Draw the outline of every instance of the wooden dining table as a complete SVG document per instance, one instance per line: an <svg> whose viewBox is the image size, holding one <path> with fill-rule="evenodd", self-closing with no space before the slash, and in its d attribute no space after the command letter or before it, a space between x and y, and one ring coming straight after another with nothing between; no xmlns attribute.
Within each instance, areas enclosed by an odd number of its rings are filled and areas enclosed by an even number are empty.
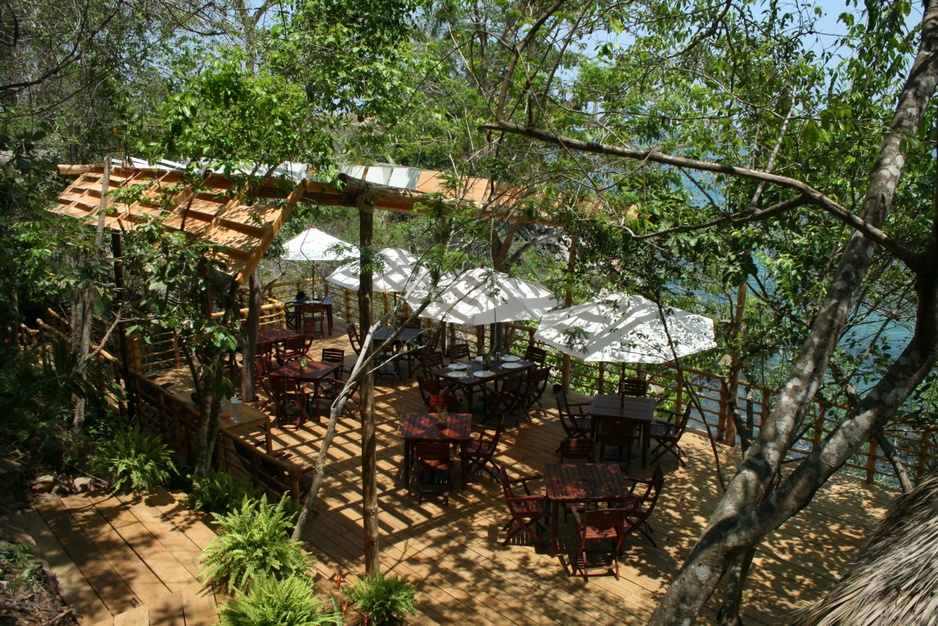
<svg viewBox="0 0 938 626"><path fill-rule="evenodd" d="M594 436L599 430L599 422L606 417L624 419L632 422L642 430L642 468L646 467L650 436L650 426L654 417L656 402L655 398L635 397L630 397L617 394L596 394L592 400L588 412L593 419Z"/></svg>
<svg viewBox="0 0 938 626"><path fill-rule="evenodd" d="M314 387L313 401L316 407L316 415L317 421L321 416L317 400L321 397L320 393L322 381L336 371L339 367L339 363L326 363L307 359L306 364L301 366L299 358L286 362L279 368L270 371L269 376L274 377L288 377L300 382L306 382L313 383Z"/></svg>
<svg viewBox="0 0 938 626"><path fill-rule="evenodd" d="M293 330L275 326L263 326L258 328L257 339L257 354L265 354L271 352L280 344L292 339L302 336L302 333Z"/></svg>
<svg viewBox="0 0 938 626"><path fill-rule="evenodd" d="M475 387L481 387L487 383L496 381L514 374L520 374L535 366L536 364L508 354L510 360L494 359L486 366L484 362L477 359L471 359L466 362L459 362L431 370L430 373L442 379L454 382L464 393L470 405L472 404L472 394Z"/></svg>
<svg viewBox="0 0 938 626"><path fill-rule="evenodd" d="M447 442L459 445L462 485L464 490L468 483L467 447L471 437L472 425L472 413L449 413L446 427L441 429L438 423L438 413L408 413L403 416L400 428L400 433L404 443L404 464L403 473L405 485L409 485L410 471L413 460L413 448L418 441L439 442Z"/></svg>
<svg viewBox="0 0 938 626"><path fill-rule="evenodd" d="M326 296L319 300L313 299L308 299L304 301L297 301L295 300L284 303L288 327L297 331L302 331L301 317L301 313L303 305L310 304L321 304L322 306L325 323L328 329L329 336L332 336L333 322L333 314L334 296Z"/></svg>
<svg viewBox="0 0 938 626"><path fill-rule="evenodd" d="M627 498L630 494L629 485L618 464L590 463L581 464L549 464L545 466L544 479L546 486L546 494L551 504L551 521L550 556L556 556L557 548L557 534L560 506L575 503L600 502Z"/></svg>

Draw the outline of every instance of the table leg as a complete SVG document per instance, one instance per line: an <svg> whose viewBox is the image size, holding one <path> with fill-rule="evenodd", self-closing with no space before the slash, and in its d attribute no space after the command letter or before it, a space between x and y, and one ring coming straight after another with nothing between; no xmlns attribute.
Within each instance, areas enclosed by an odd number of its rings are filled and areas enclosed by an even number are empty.
<svg viewBox="0 0 938 626"><path fill-rule="evenodd" d="M403 473L405 488L409 488L409 481L410 467L412 462L411 459L411 444L408 440L404 440L404 464Z"/></svg>
<svg viewBox="0 0 938 626"><path fill-rule="evenodd" d="M644 469L647 464L647 455L649 447L649 443L650 423L646 422L641 424L642 432L642 468Z"/></svg>
<svg viewBox="0 0 938 626"><path fill-rule="evenodd" d="M550 556L552 557L556 556L557 550L557 535L559 511L559 501L553 500L551 505L551 524L550 547Z"/></svg>
<svg viewBox="0 0 938 626"><path fill-rule="evenodd" d="M467 455L467 441L460 441L460 459L462 479L462 487L464 490L468 488L468 478Z"/></svg>

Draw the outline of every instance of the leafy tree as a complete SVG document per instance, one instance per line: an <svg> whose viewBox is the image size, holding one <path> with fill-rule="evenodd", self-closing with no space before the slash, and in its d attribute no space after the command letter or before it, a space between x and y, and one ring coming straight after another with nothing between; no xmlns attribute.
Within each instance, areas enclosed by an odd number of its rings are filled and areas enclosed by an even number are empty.
<svg viewBox="0 0 938 626"><path fill-rule="evenodd" d="M869 4L863 25L846 16L852 56L841 65L826 51L819 57L800 43L814 33L811 14L785 11L778 5L683 3L571 3L561 0L547 5L522 2L475 11L472 23L464 22L474 81L491 106L490 121L482 125L498 148L524 145L544 155L537 168L554 173L574 162L592 189L621 202L601 200L596 220L572 216L586 231L597 254L619 252L620 262L606 266L622 274L634 272L643 291L674 290L675 277L691 288L725 296L730 307L735 287L748 280L757 291L764 328L756 316L743 318L761 349L792 347L784 388L706 530L651 621L666 624L693 618L722 578L730 581L723 617L734 622L752 546L805 505L832 472L891 419L935 364L938 304L935 300L935 217L930 128L934 120L928 105L938 79L934 6L926 4L917 59L903 25L909 3ZM790 472L781 466L814 397L823 390L843 398L861 370L874 383L859 394L842 423ZM912 338L899 357L858 360L851 349L848 320L909 315L912 306L916 322ZM523 167L506 160L506 171L528 175L531 159ZM605 285L623 284L607 273Z"/></svg>

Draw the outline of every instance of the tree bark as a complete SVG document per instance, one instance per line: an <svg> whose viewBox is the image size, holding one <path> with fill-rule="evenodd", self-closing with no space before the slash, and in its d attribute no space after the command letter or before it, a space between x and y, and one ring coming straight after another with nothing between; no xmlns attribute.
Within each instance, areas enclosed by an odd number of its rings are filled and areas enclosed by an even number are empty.
<svg viewBox="0 0 938 626"><path fill-rule="evenodd" d="M362 458L363 512L363 527L366 576L379 573L380 561L378 514L376 454L376 429L374 407L374 386L375 374L370 366L362 377L359 397L361 409ZM372 272L373 216L373 208L369 206L360 207L360 246L361 252L360 267L359 308L361 328L364 333L371 327L373 286ZM365 361L370 361L373 347L370 341L361 347Z"/></svg>

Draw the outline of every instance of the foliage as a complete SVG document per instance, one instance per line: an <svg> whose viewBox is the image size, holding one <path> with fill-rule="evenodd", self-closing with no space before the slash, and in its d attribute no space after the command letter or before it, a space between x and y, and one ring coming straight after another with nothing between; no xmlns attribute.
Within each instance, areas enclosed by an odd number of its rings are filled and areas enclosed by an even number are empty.
<svg viewBox="0 0 938 626"><path fill-rule="evenodd" d="M295 515L287 512L289 497L285 495L277 504L269 505L265 494L259 499L244 499L240 508L225 515L214 514L219 526L219 534L202 553L204 585L226 583L232 589L244 590L250 588L254 580L263 576L282 578L297 575L305 575L313 562L313 558L302 551L302 542L286 537L295 520Z"/></svg>
<svg viewBox="0 0 938 626"><path fill-rule="evenodd" d="M245 498L250 498L254 496L254 488L248 479L235 480L229 473L212 470L205 477L191 476L192 482L192 490L188 495L186 501L187 506L194 509L219 514L227 514L240 505Z"/></svg>
<svg viewBox="0 0 938 626"><path fill-rule="evenodd" d="M162 441L159 436L143 433L137 425L132 428L116 433L113 439L101 442L96 462L99 471L112 479L111 488L115 491L130 491L136 493L146 492L158 486L164 485L175 471L172 459L172 453Z"/></svg>
<svg viewBox="0 0 938 626"><path fill-rule="evenodd" d="M325 603L317 598L312 583L308 577L297 575L292 575L281 579L270 577L261 577L255 580L251 587L250 592L236 591L233 597L220 608L221 624L228 626L313 626L323 624L342 624L342 615L336 611L324 612Z"/></svg>
<svg viewBox="0 0 938 626"><path fill-rule="evenodd" d="M48 464L60 470L77 459L71 458L81 437L69 429L74 396L85 398L95 417L95 423L105 423L108 409L104 397L105 392L118 392L113 383L106 377L99 363L95 359L79 360L65 342L57 342L45 347L16 352L6 343L0 353L0 403L4 408L4 418L0 423L0 442L31 452L34 462Z"/></svg>
<svg viewBox="0 0 938 626"><path fill-rule="evenodd" d="M40 585L42 581L42 565L40 561L34 558L30 552L28 544L24 543L14 543L4 540L0 540L0 580L4 580L5 585L10 574L16 574L11 583L15 586L21 586L29 588Z"/></svg>
<svg viewBox="0 0 938 626"><path fill-rule="evenodd" d="M416 614L415 600L416 588L404 578L393 574L387 576L379 572L374 575L359 579L349 591L348 595L350 600L355 603L364 614L371 616L375 624L380 625L391 624L402 620L408 615Z"/></svg>

